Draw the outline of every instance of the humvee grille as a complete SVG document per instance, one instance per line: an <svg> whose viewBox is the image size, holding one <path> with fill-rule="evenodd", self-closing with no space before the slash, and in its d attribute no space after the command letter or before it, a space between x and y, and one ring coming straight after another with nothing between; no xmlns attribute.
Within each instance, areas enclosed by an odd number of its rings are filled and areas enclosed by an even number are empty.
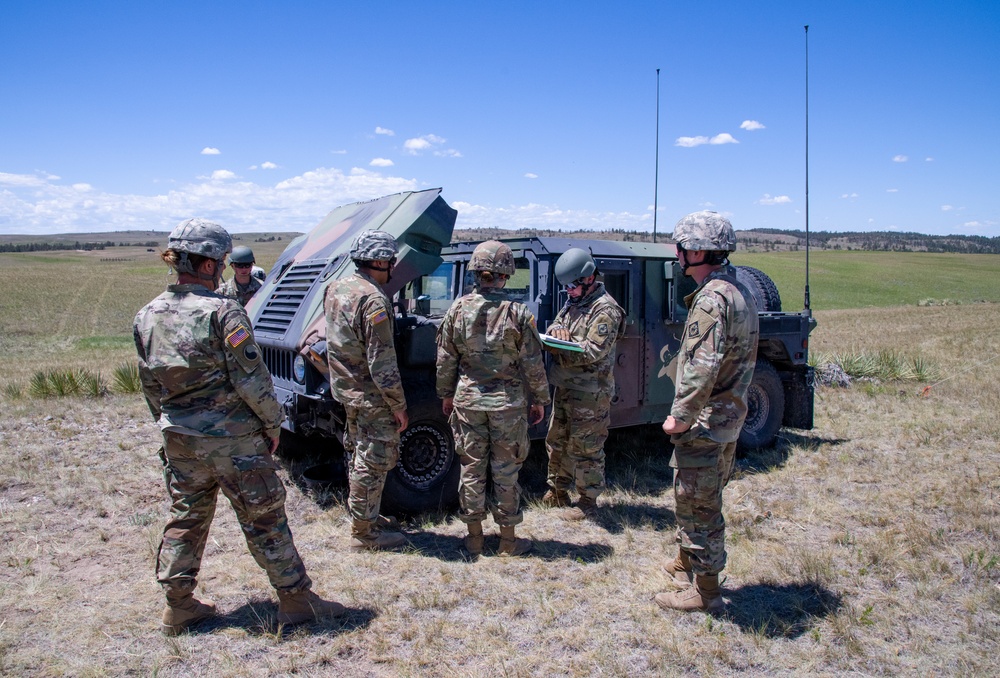
<svg viewBox="0 0 1000 678"><path fill-rule="evenodd" d="M293 367L294 353L288 350L262 346L264 360L265 364L273 377L283 379L289 381L293 380Z"/></svg>
<svg viewBox="0 0 1000 678"><path fill-rule="evenodd" d="M256 331L265 332L283 335L291 324L300 306L306 298L311 287L329 263L325 260L304 261L294 265L283 275L265 304L254 326Z"/></svg>

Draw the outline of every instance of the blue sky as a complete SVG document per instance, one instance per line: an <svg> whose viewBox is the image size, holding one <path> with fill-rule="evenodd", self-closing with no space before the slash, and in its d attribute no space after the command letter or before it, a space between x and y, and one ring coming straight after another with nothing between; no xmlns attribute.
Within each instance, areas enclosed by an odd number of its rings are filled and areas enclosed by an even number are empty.
<svg viewBox="0 0 1000 678"><path fill-rule="evenodd" d="M53 233L144 229L167 230L191 215L214 219L233 232L307 230L338 205L406 190L443 187L445 199L459 210L458 227L653 229L657 67L660 71L658 232L667 233L686 212L712 208L729 215L737 229L805 227L805 29L809 28L809 209L811 230L889 230L1000 236L1000 4L994 1L554 2L166 2L6 0L0 13L0 233Z"/></svg>

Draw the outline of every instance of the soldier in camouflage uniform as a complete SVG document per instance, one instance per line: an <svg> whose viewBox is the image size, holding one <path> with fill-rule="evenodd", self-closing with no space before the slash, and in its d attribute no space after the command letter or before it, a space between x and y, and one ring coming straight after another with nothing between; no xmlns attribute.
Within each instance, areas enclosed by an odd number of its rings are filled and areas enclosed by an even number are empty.
<svg viewBox="0 0 1000 678"><path fill-rule="evenodd" d="M598 496L605 490L605 456L603 446L608 434L611 400L615 390L614 367L616 341L624 332L624 312L597 279L598 271L592 256L581 248L570 248L555 263L555 277L567 290L568 300L549 326L548 333L556 338L580 343L582 352L546 347L554 355L548 378L555 387L552 412L546 442L549 460L548 483L550 488L541 500L548 506L566 506L570 504L569 489L575 486L580 495L576 506L563 513L564 518L575 520L596 517Z"/></svg>
<svg viewBox="0 0 1000 678"><path fill-rule="evenodd" d="M728 254L736 249L735 235L729 220L713 211L700 211L680 219L673 234L683 272L694 279L699 287L684 299L689 311L678 359L674 403L663 427L675 447L671 463L676 470L674 483L679 554L665 569L679 582L692 584L680 592L656 594L655 601L664 609L717 612L724 608L718 578L726 563L722 493L732 474L737 440L747 413L746 394L753 376L759 332L757 311L752 295L736 279L735 269L728 263Z"/></svg>
<svg viewBox="0 0 1000 678"><path fill-rule="evenodd" d="M378 550L398 547L406 541L396 522L378 516L387 473L397 465L399 457L400 434L408 425L408 417L394 343L394 314L391 302L381 287L390 280L398 249L395 239L387 232L369 230L361 233L353 243L350 254L357 267L355 275L331 283L325 292L324 307L327 326L327 350L332 396L346 407L347 427L344 444L353 461L350 468L348 508L352 519L352 549Z"/></svg>
<svg viewBox="0 0 1000 678"><path fill-rule="evenodd" d="M489 509L500 528L500 555L517 556L531 549L531 540L515 538L515 526L523 520L518 474L529 452L528 423L539 423L550 400L539 339L532 314L523 304L508 299L502 288L516 269L511 247L497 241L486 241L475 248L469 266L475 277L475 290L454 301L441 323L438 334L437 373L437 394L443 401L443 413L448 416L461 462L460 519L467 524L466 550L475 557L483 551L483 522Z"/></svg>
<svg viewBox="0 0 1000 678"><path fill-rule="evenodd" d="M262 286L261 281L250 274L255 267L254 255L250 247L242 246L233 249L229 258L230 264L234 271L234 277L220 285L218 293L223 296L237 300L244 307L254 295Z"/></svg>
<svg viewBox="0 0 1000 678"><path fill-rule="evenodd" d="M162 430L163 442L159 454L172 507L157 556L157 578L167 598L161 629L171 636L216 613L214 604L192 597L220 488L235 510L252 556L266 572L279 597L278 622L290 624L345 612L340 604L324 601L310 591L311 583L293 542L284 509L285 491L271 455L277 446L281 416L269 372L263 362L245 311L238 303L215 293L231 246L230 235L217 224L193 218L180 224L171 234L163 258L177 272L179 280L135 315L134 335L143 392L151 412Z"/></svg>

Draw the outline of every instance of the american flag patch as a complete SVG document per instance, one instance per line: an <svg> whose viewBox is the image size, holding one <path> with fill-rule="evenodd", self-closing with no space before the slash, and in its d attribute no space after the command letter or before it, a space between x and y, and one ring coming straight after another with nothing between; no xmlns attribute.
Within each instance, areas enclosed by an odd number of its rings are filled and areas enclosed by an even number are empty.
<svg viewBox="0 0 1000 678"><path fill-rule="evenodd" d="M231 347L236 348L250 337L250 334L246 328L241 326L227 336L226 341Z"/></svg>
<svg viewBox="0 0 1000 678"><path fill-rule="evenodd" d="M380 309L374 312L369 315L368 319L371 324L375 325L387 320L388 319L388 315L385 309Z"/></svg>

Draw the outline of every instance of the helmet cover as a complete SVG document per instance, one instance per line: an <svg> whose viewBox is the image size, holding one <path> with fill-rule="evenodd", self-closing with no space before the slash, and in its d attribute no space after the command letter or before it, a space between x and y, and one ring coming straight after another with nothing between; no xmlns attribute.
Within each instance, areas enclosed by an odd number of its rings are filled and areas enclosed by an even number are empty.
<svg viewBox="0 0 1000 678"><path fill-rule="evenodd" d="M689 214L681 219L674 228L673 240L686 250L699 251L724 251L731 252L736 250L736 237L732 225L728 219L714 211L700 211Z"/></svg>
<svg viewBox="0 0 1000 678"><path fill-rule="evenodd" d="M366 230L359 234L353 243L349 254L353 260L364 261L388 261L395 257L398 251L398 246L396 241L388 232L375 230Z"/></svg>
<svg viewBox="0 0 1000 678"><path fill-rule="evenodd" d="M224 260L227 254L232 251L232 239L226 230L216 223L198 218L192 218L180 223L169 235L167 248L177 252L197 255L218 261Z"/></svg>
<svg viewBox="0 0 1000 678"><path fill-rule="evenodd" d="M473 251L469 265L469 270L476 271L486 271L511 276L515 271L515 264L512 249L506 244L493 239L480 243Z"/></svg>

